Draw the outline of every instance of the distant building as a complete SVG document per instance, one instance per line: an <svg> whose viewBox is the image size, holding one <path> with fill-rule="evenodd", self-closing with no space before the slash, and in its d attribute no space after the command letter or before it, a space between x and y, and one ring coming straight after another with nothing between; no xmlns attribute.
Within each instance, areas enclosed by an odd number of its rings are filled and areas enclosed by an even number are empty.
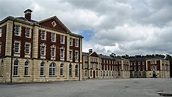
<svg viewBox="0 0 172 97"><path fill-rule="evenodd" d="M129 64L129 60L119 57L116 57L116 58L100 54L95 53L97 52L92 52L92 49L90 49L88 53L84 52L83 53L83 78L128 78L130 77Z"/></svg>
<svg viewBox="0 0 172 97"><path fill-rule="evenodd" d="M169 60L166 60L162 58L158 57L156 58L131 58L130 61L130 77L133 78L156 78L154 77L161 78L169 78L170 76L170 64Z"/></svg>
<svg viewBox="0 0 172 97"><path fill-rule="evenodd" d="M39 21L32 20L31 15L32 11L29 9L24 12L26 17L14 17L10 16L0 21L0 82L6 83L11 82L44 82L53 81L74 80L80 80L82 76L81 67L82 69L82 36L71 32L56 16L52 17Z"/></svg>

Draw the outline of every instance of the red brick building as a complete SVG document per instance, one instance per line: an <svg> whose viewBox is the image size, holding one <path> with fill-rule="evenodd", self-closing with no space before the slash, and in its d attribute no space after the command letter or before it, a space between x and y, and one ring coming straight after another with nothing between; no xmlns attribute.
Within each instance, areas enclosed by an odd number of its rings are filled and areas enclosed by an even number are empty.
<svg viewBox="0 0 172 97"><path fill-rule="evenodd" d="M28 9L24 12L26 17L14 17L10 16L0 21L0 82L41 82L52 81L73 80L77 80L81 79L81 75L82 61L82 36L77 34L72 33L59 19L55 16L45 19L41 21L36 21L31 18L32 10Z"/></svg>

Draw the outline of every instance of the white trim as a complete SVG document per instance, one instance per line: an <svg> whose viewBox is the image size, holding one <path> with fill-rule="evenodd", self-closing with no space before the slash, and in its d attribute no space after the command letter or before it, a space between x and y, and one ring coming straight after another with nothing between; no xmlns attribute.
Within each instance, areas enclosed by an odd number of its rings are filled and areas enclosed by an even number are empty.
<svg viewBox="0 0 172 97"><path fill-rule="evenodd" d="M27 43L26 41L25 46L25 51L24 49L25 54L30 55L31 53L31 43ZM29 52L27 54L26 50L26 45L29 45L29 50L28 48Z"/></svg>

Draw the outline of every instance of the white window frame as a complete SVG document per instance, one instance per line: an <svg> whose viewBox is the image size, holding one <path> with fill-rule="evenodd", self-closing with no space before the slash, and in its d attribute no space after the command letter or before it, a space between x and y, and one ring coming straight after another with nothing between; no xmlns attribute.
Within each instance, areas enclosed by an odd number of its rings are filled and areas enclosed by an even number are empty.
<svg viewBox="0 0 172 97"><path fill-rule="evenodd" d="M73 54L72 50L69 50L69 59L73 59Z"/></svg>
<svg viewBox="0 0 172 97"><path fill-rule="evenodd" d="M27 76L29 75L29 61L27 61L25 62L24 75ZM27 64L26 65L26 63L27 63Z"/></svg>
<svg viewBox="0 0 172 97"><path fill-rule="evenodd" d="M45 44L41 44L40 47L40 56L45 56L46 54L46 45ZM43 45L45 47L44 50L42 49ZM43 51L44 53L45 54L42 53Z"/></svg>
<svg viewBox="0 0 172 97"><path fill-rule="evenodd" d="M31 38L31 28L27 27L25 29L25 37L27 38ZM29 29L29 30L28 31L28 29Z"/></svg>
<svg viewBox="0 0 172 97"><path fill-rule="evenodd" d="M46 31L42 30L41 33L41 40L46 40ZM43 33L44 33L44 34L43 35Z"/></svg>
<svg viewBox="0 0 172 97"><path fill-rule="evenodd" d="M31 52L31 43L25 43L25 50L25 54L30 54ZM27 45L29 45L29 48L27 48L26 49ZM29 52L27 52L28 49Z"/></svg>
<svg viewBox="0 0 172 97"><path fill-rule="evenodd" d="M75 39L75 47L79 47L79 39Z"/></svg>
<svg viewBox="0 0 172 97"><path fill-rule="evenodd" d="M49 76L56 76L56 64L55 63L51 63L49 66Z"/></svg>
<svg viewBox="0 0 172 97"><path fill-rule="evenodd" d="M60 42L61 44L65 44L65 36L64 35L60 35Z"/></svg>
<svg viewBox="0 0 172 97"><path fill-rule="evenodd" d="M15 36L21 36L21 26L19 25L15 25Z"/></svg>
<svg viewBox="0 0 172 97"><path fill-rule="evenodd" d="M70 38L70 46L73 46L73 38Z"/></svg>
<svg viewBox="0 0 172 97"><path fill-rule="evenodd" d="M56 34L55 33L51 33L51 42L56 42Z"/></svg>
<svg viewBox="0 0 172 97"><path fill-rule="evenodd" d="M79 51L75 51L75 60L79 60Z"/></svg>
<svg viewBox="0 0 172 97"><path fill-rule="evenodd" d="M60 58L65 58L65 49L64 48L60 48Z"/></svg>
<svg viewBox="0 0 172 97"><path fill-rule="evenodd" d="M16 76L18 75L19 71L19 61L17 60L14 61L13 70L13 75ZM18 62L17 63L17 64L14 63Z"/></svg>
<svg viewBox="0 0 172 97"><path fill-rule="evenodd" d="M19 41L15 41L14 44L14 53L21 53L20 52L21 43ZM18 48L16 48L16 43L20 44L18 46ZM17 52L16 51L16 49L18 49Z"/></svg>
<svg viewBox="0 0 172 97"><path fill-rule="evenodd" d="M44 62L41 62L40 67L40 76L44 76L44 72L45 64Z"/></svg>
<svg viewBox="0 0 172 97"><path fill-rule="evenodd" d="M51 47L51 57L56 57L56 46L54 45L52 46Z"/></svg>
<svg viewBox="0 0 172 97"><path fill-rule="evenodd" d="M62 62L60 65L60 76L63 76L64 74L64 64Z"/></svg>

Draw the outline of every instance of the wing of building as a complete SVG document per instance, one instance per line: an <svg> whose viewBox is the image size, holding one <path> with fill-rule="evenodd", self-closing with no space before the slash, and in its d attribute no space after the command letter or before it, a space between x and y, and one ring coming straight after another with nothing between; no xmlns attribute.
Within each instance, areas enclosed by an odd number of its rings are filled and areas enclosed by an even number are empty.
<svg viewBox="0 0 172 97"><path fill-rule="evenodd" d="M24 17L14 17L10 16L0 21L0 81L5 83L10 82L42 82L53 81L74 80L78 80L82 79L81 73L82 63L82 36L77 34L72 33L59 19L55 16L45 19L41 21L36 21L31 18L32 10L28 9L24 11L25 15Z"/></svg>

